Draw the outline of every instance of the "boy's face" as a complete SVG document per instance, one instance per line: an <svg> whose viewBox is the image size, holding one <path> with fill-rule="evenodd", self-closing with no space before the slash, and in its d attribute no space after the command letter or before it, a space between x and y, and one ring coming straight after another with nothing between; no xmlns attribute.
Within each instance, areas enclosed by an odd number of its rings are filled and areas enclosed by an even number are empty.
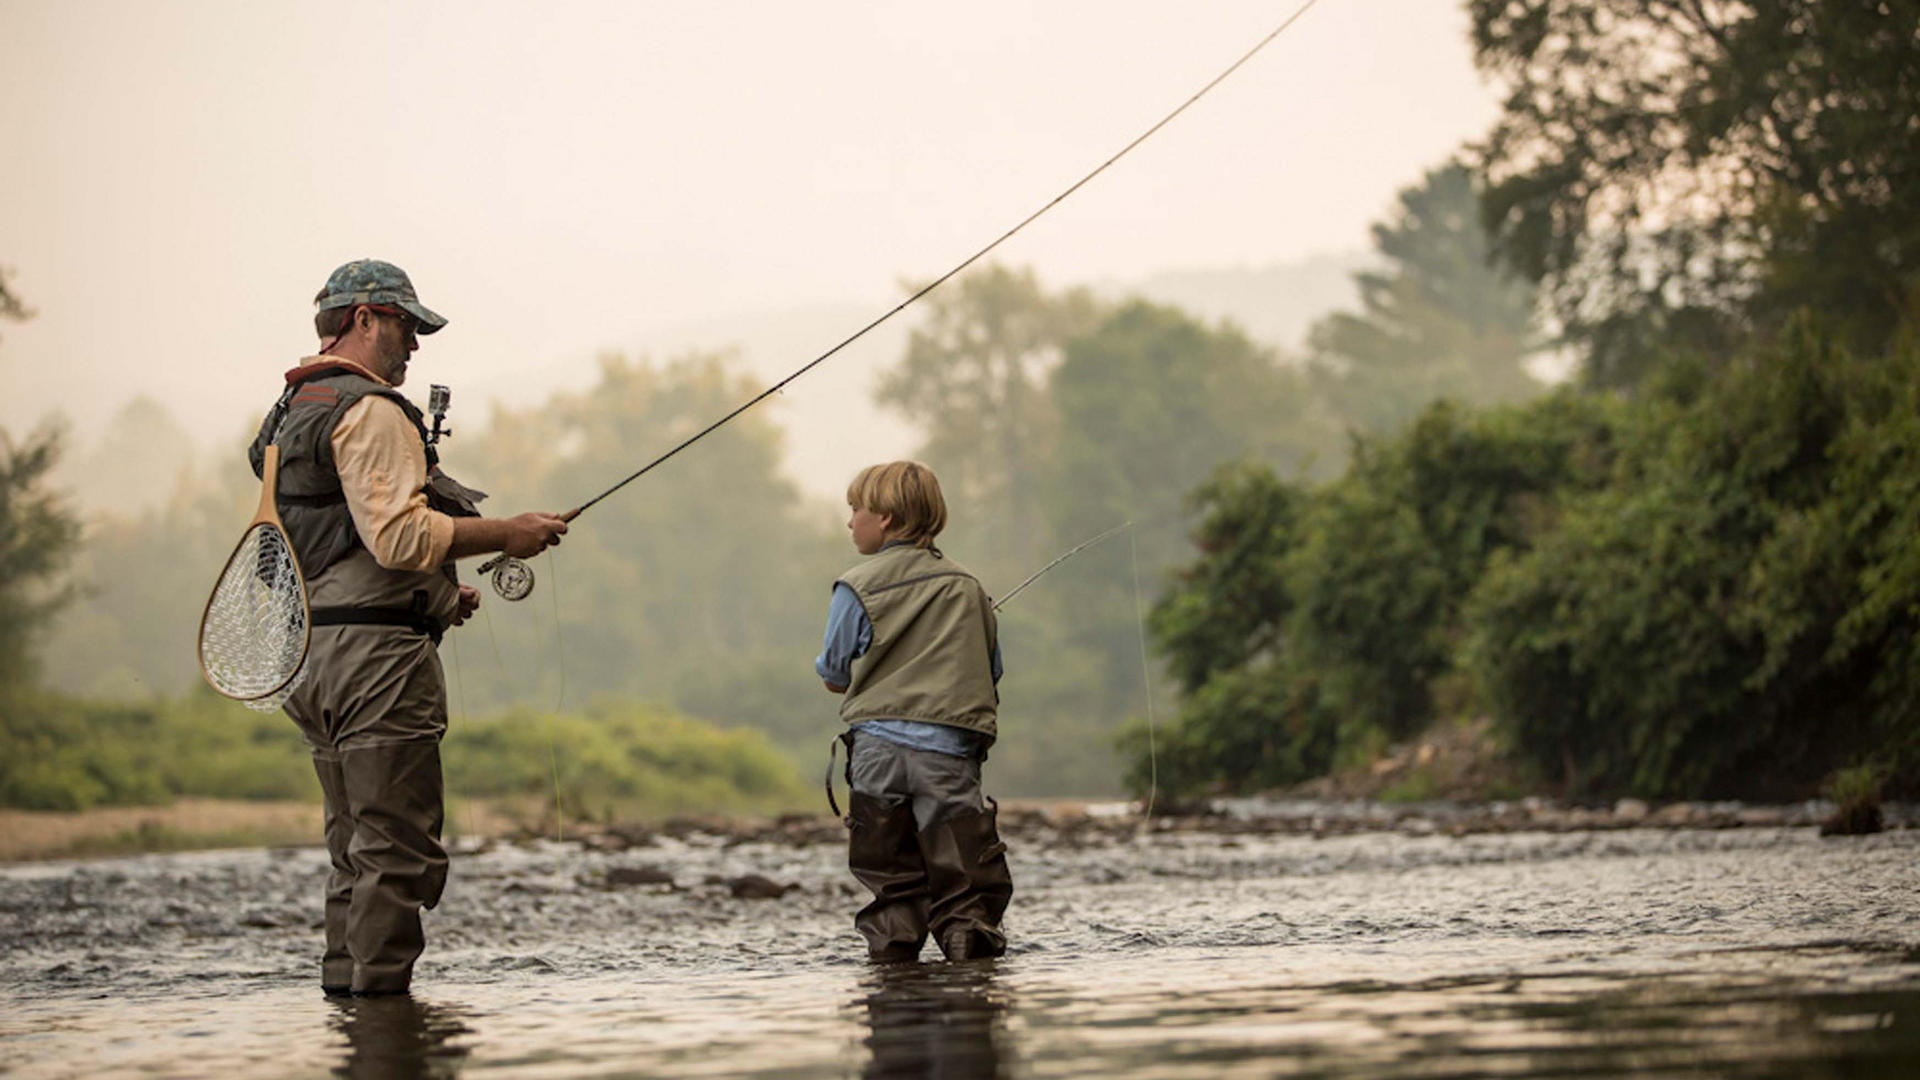
<svg viewBox="0 0 1920 1080"><path fill-rule="evenodd" d="M854 545L863 556L877 553L887 538L887 533L892 523L891 515L877 515L862 507L852 507L848 525Z"/></svg>

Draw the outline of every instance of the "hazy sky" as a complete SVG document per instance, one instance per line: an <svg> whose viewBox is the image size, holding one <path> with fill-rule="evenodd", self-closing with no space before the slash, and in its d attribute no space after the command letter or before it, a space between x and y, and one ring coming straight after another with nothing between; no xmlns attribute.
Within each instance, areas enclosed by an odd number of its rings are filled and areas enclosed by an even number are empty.
<svg viewBox="0 0 1920 1080"><path fill-rule="evenodd" d="M597 352L674 340L737 315L837 302L877 315L900 298L900 279L941 272L1063 189L1196 89L1297 7L1299 0L983 0L961 5L833 2L319 3L0 0L0 259L37 319L0 326L0 423L17 432L57 409L86 441L128 397L151 394L208 440L229 440L274 397L279 372L312 349L311 298L334 265L364 255L398 262L451 326L424 344L407 390L447 381L473 431L488 399L528 402L590 380ZM1326 0L1198 106L1000 251L998 259L1035 266L1049 285L1135 279L1159 270L1265 264L1360 247L1395 191L1490 123L1495 97L1472 72L1460 5L1449 0ZM856 391L891 356L857 349L830 363L846 370L787 393L783 413L837 417L838 438L857 445L872 408ZM880 424L854 458L901 452L899 426ZM769 376L792 369L833 342L824 338L791 355L754 358Z"/></svg>

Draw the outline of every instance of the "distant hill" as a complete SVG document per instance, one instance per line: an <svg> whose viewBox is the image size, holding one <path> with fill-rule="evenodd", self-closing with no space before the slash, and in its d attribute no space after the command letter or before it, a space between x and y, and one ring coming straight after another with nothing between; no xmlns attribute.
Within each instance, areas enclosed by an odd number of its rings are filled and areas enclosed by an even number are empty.
<svg viewBox="0 0 1920 1080"><path fill-rule="evenodd" d="M1164 272L1138 282L1095 286L1096 293L1109 299L1134 294L1185 310L1212 322L1230 320L1256 340L1275 345L1292 354L1300 354L1306 332L1315 321L1335 309L1356 307L1358 294L1352 280L1353 274L1372 265L1364 252L1319 255L1299 262L1280 263L1258 268L1206 269Z"/></svg>

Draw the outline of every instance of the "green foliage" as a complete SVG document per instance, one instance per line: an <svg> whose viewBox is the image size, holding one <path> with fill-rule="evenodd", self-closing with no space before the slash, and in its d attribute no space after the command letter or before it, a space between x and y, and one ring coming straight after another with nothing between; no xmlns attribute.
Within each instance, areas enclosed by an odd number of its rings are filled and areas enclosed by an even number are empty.
<svg viewBox="0 0 1920 1080"><path fill-rule="evenodd" d="M1498 562L1473 597L1473 662L1490 700L1523 752L1573 792L1628 793L1659 797L1803 795L1833 767L1867 753L1883 755L1911 785L1920 733L1914 702L1920 679L1913 642L1920 627L1920 577L1912 573L1913 486L1920 481L1920 454L1912 440L1920 355L1911 345L1877 360L1855 359L1804 320L1779 345L1757 350L1711 382L1681 379L1683 393L1661 396L1631 414L1612 486L1566 502L1561 527L1530 551Z"/></svg>
<svg viewBox="0 0 1920 1080"><path fill-rule="evenodd" d="M1346 477L1316 488L1284 483L1263 467L1225 469L1196 492L1198 560L1182 571L1155 608L1151 627L1187 695L1177 724L1168 734L1161 779L1179 793L1191 781L1240 789L1298 782L1417 731L1436 719L1435 686L1457 674L1456 646L1464 632L1463 605L1495 552L1524 549L1552 525L1554 500L1561 491L1594 486L1608 474L1613 406L1563 392L1532 405L1469 415L1446 403L1434 405L1396 439L1360 442ZM1145 764L1136 758L1128 779L1142 782Z"/></svg>
<svg viewBox="0 0 1920 1080"><path fill-rule="evenodd" d="M523 709L453 724L443 747L449 793L459 797L509 798L550 805L558 793L568 817L651 816L691 812L763 813L809 805L815 791L760 732L721 729L663 707L604 702L581 713L551 715ZM0 807L79 811L93 806L160 804L182 796L263 800L313 799L319 795L307 749L293 726L281 713L259 714L201 688L174 699L141 706L102 704L37 692L16 694L0 714Z"/></svg>
<svg viewBox="0 0 1920 1080"><path fill-rule="evenodd" d="M0 688L20 685L33 675L33 650L39 636L72 594L61 582L61 574L74 555L80 524L59 493L47 490L46 477L61 451L58 428L42 428L19 443L0 428Z"/></svg>
<svg viewBox="0 0 1920 1080"><path fill-rule="evenodd" d="M1589 349L1586 377L1594 386L1630 386L1659 365L1663 349L1680 342L1727 353L1745 328L1773 329L1802 305L1836 316L1843 341L1862 353L1878 352L1913 315L1920 290L1920 171L1913 135L1920 123L1920 2L1845 3L1805 0L1646 4L1637 0L1468 0L1478 62L1508 92L1503 114L1481 152L1489 178L1485 213L1502 254L1528 278L1546 283L1562 326Z"/></svg>
<svg viewBox="0 0 1920 1080"><path fill-rule="evenodd" d="M1336 414L1352 428L1375 434L1394 432L1436 398L1451 398L1475 404L1514 402L1534 395L1544 389L1523 364L1534 348L1535 287L1492 263L1491 247L1480 222L1480 205L1473 175L1463 164L1450 163L1428 172L1419 184L1402 190L1395 218L1372 226L1375 246L1387 269L1355 274L1362 305L1361 313L1336 312L1315 324L1308 339L1322 389Z"/></svg>
<svg viewBox="0 0 1920 1080"><path fill-rule="evenodd" d="M303 745L283 717L261 715L203 689L178 699L151 705L124 705L76 700L38 691L14 694L0 717L0 805L24 809L81 810L98 805L145 805L165 802L178 795L256 799L307 798L315 785Z"/></svg>
<svg viewBox="0 0 1920 1080"><path fill-rule="evenodd" d="M1138 618L1133 596L1133 552L1146 588L1174 564L1183 548L1178 519L1186 494L1224 462L1247 460L1268 463L1295 474L1313 458L1321 433L1303 377L1229 325L1208 328L1175 309L1134 300L1115 309L1092 330L1067 342L1065 358L1048 385L1061 425L1057 454L1045 473L1046 521L1056 546L1063 549L1122 521L1136 522L1128 548L1115 542L1083 553L1078 572L1052 584L1051 593L1071 621L1074 641L1101 656L1109 686L1129 686L1139 681Z"/></svg>
<svg viewBox="0 0 1920 1080"><path fill-rule="evenodd" d="M722 730L661 707L602 701L580 714L551 715L523 708L454 727L446 741L445 760L448 777L467 796L494 797L518 796L549 802L557 797L568 816L606 819L691 812L764 813L809 806L816 793L762 733L746 730Z"/></svg>

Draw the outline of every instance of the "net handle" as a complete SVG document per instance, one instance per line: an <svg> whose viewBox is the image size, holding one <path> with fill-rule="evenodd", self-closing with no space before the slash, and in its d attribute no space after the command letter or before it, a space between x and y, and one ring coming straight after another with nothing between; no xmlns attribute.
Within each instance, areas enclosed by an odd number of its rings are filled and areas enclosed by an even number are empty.
<svg viewBox="0 0 1920 1080"><path fill-rule="evenodd" d="M285 531L276 506L278 464L280 452L277 444L269 443L264 449L262 467L262 491L260 503L253 518L247 524L247 530L261 523L269 523Z"/></svg>

